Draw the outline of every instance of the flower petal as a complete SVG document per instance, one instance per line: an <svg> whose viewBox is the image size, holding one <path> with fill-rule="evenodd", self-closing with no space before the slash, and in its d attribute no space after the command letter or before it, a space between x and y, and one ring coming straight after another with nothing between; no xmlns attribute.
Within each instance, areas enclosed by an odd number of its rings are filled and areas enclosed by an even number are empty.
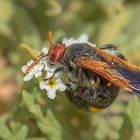
<svg viewBox="0 0 140 140"><path fill-rule="evenodd" d="M43 70L44 66L42 63L39 63L33 67L35 69L33 70L39 71Z"/></svg>
<svg viewBox="0 0 140 140"><path fill-rule="evenodd" d="M40 51L43 52L44 54L48 54L49 50L47 47L45 47Z"/></svg>
<svg viewBox="0 0 140 140"><path fill-rule="evenodd" d="M44 65L42 64L38 64L34 66L31 70L32 72L35 76L37 79L40 75L41 76L43 68L44 68Z"/></svg>
<svg viewBox="0 0 140 140"><path fill-rule="evenodd" d="M79 39L76 41L80 41L78 42L82 43L88 42L88 35L87 34L84 34L80 35Z"/></svg>
<svg viewBox="0 0 140 140"><path fill-rule="evenodd" d="M29 72L23 79L24 81L28 81L32 79L33 77L33 76L32 72Z"/></svg>
<svg viewBox="0 0 140 140"><path fill-rule="evenodd" d="M60 84L56 84L58 85L55 87L57 90L64 91L66 90L67 86L62 83L58 83Z"/></svg>
<svg viewBox="0 0 140 140"><path fill-rule="evenodd" d="M54 99L56 96L56 91L53 87L53 89L49 89L47 90L47 94L50 99Z"/></svg>
<svg viewBox="0 0 140 140"><path fill-rule="evenodd" d="M44 90L44 85L43 81L40 81L39 86L41 90Z"/></svg>
<svg viewBox="0 0 140 140"><path fill-rule="evenodd" d="M35 77L36 78L37 78L42 75L42 72L40 71L37 72L37 71L34 73Z"/></svg>
<svg viewBox="0 0 140 140"><path fill-rule="evenodd" d="M63 91L65 91L67 87L67 86L62 83L61 82L60 89L58 90Z"/></svg>
<svg viewBox="0 0 140 140"><path fill-rule="evenodd" d="M61 80L59 79L56 80L57 84L55 88L58 90L63 91L65 91L67 87L67 86L63 84Z"/></svg>
<svg viewBox="0 0 140 140"><path fill-rule="evenodd" d="M27 66L29 66L35 61L31 60L27 62Z"/></svg>
<svg viewBox="0 0 140 140"><path fill-rule="evenodd" d="M39 86L41 90L45 90L43 89L48 90L48 81L40 81L40 82Z"/></svg>
<svg viewBox="0 0 140 140"><path fill-rule="evenodd" d="M62 43L65 44L66 48L67 47L73 44L78 43L88 43L88 35L87 34L84 34L80 35L78 39L70 38L69 39L65 38L62 39Z"/></svg>
<svg viewBox="0 0 140 140"><path fill-rule="evenodd" d="M25 65L21 67L21 70L24 74L27 68L29 68Z"/></svg>
<svg viewBox="0 0 140 140"><path fill-rule="evenodd" d="M51 75L52 77L56 68L51 68L53 69L50 68L46 70L46 76L45 77L46 79L51 77ZM59 78L60 79L62 75L62 74L63 73L59 72L57 73L56 73L54 78L57 79Z"/></svg>
<svg viewBox="0 0 140 140"><path fill-rule="evenodd" d="M48 70L46 73L45 79L46 78L47 79L51 77L52 75L53 77L53 72Z"/></svg>

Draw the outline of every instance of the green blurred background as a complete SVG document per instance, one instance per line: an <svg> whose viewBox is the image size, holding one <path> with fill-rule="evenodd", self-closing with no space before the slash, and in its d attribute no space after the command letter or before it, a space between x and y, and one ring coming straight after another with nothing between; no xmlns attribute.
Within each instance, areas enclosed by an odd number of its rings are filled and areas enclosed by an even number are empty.
<svg viewBox="0 0 140 140"><path fill-rule="evenodd" d="M74 37L76 38L81 34L85 33L89 35L90 42L95 43L99 46L108 43L112 43L118 46L118 50L127 57L128 61L136 65L140 66L140 0L0 0L0 115L0 139L3 140L86 140L140 140L140 103L138 98L127 92L122 89L116 101L109 107L103 111L98 113L90 113L81 111L68 101L64 94L58 93L57 98L53 101L48 98L45 93L38 88L38 81L33 80L26 83L22 81L23 75L20 69L22 65L26 63L29 59L33 59L33 56L25 48L21 47L21 44L25 44L33 49L31 52L35 55L34 50L40 50L45 46L49 47L48 38L48 32L53 30L54 42L61 42L62 37Z"/></svg>

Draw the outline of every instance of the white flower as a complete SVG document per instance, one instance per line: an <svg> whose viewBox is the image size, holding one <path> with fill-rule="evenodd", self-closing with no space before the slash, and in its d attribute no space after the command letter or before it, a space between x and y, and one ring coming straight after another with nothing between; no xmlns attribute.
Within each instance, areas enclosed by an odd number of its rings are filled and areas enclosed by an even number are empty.
<svg viewBox="0 0 140 140"><path fill-rule="evenodd" d="M23 79L24 81L28 81L31 80L35 75L35 78L39 78L37 77L41 76L43 68L44 68L44 65L41 63L39 63L34 66L33 67L26 75ZM21 70L25 73L26 69L35 61L31 60L27 62L27 65L22 66Z"/></svg>
<svg viewBox="0 0 140 140"><path fill-rule="evenodd" d="M47 47L45 47L40 51L44 53L45 54L43 55L48 54L49 50Z"/></svg>
<svg viewBox="0 0 140 140"><path fill-rule="evenodd" d="M36 64L32 67L23 79L24 81L28 81L31 80L35 75L35 78L37 78L42 75L42 70L46 71L46 78L51 78L49 77L53 76L53 74L55 70L58 66L57 65L53 66L51 66L48 62L46 57L43 58ZM27 69L27 68L35 61L31 60L27 62L27 65L25 65L20 69L25 73ZM45 54L43 55L48 54L48 48L44 48L43 47L42 52ZM56 76L59 77L60 73L57 73Z"/></svg>
<svg viewBox="0 0 140 140"><path fill-rule="evenodd" d="M29 71L23 79L25 80L23 81L28 81L32 79L34 77L38 78L42 73L42 70L45 70L46 71L46 75L45 79L47 79L49 80L43 81L41 81L40 84L40 89L42 90L46 90L47 92L48 97L52 99L54 99L56 96L56 91L64 91L66 88L66 86L62 83L61 78L61 74L63 73L59 72L54 75L54 72L57 67L59 67L59 64L54 66L50 65L48 62L46 57L43 57L45 58L41 58L38 62L38 60L34 62L36 63ZM27 62L27 65L24 65L21 69L25 74L27 70L30 66L33 66L32 65L34 61L32 60L31 60ZM48 48L43 48L42 51L44 54L44 55L48 54ZM50 79L47 78L53 77L52 76L54 77Z"/></svg>
<svg viewBox="0 0 140 140"><path fill-rule="evenodd" d="M57 90L62 91L63 91L67 88L66 87L62 82L61 80L56 78L57 77L53 77L53 78L46 81L41 81L40 84L40 89L42 90L46 90L47 92L47 94L50 99L54 99L56 96L56 92Z"/></svg>
<svg viewBox="0 0 140 140"><path fill-rule="evenodd" d="M45 58L41 60L37 63L37 64L32 67L31 69L26 75L23 79L24 81L28 81L31 80L35 75L35 78L37 78L42 75L42 71L43 69L46 70L50 69L48 66L47 62L46 64L46 58ZM31 60L27 62L27 65L22 66L22 69L21 67L22 72L24 72L25 74L25 72L30 65L35 61ZM48 54L48 50L49 52L48 48L44 48L43 47L42 52L45 54L43 55Z"/></svg>
<svg viewBox="0 0 140 140"><path fill-rule="evenodd" d="M47 62L47 58L46 60L44 59L43 61L43 59L39 62L44 65L44 71L46 71L46 77L45 78L47 79L51 77L51 75L52 77L56 68L60 67L60 64L50 65L48 61ZM61 72L57 72L55 75L55 77L60 78L60 76L62 73Z"/></svg>
<svg viewBox="0 0 140 140"><path fill-rule="evenodd" d="M47 68L46 71L46 75L45 79L48 79L47 81L41 81L40 84L40 89L42 90L46 90L47 92L47 94L50 99L54 99L56 96L56 91L58 90L63 91L67 88L66 87L62 82L60 79L61 79L62 73L60 72L55 74L53 78L49 79L47 78L49 78L53 76L55 69L59 66L51 66L48 64L46 68Z"/></svg>
<svg viewBox="0 0 140 140"><path fill-rule="evenodd" d="M46 70L46 78L45 76L46 79L51 77L52 75L53 77L54 71L60 66L58 65L52 66L48 65L46 66L48 66ZM62 73L63 72L58 72L55 74L55 78L61 79Z"/></svg>
<svg viewBox="0 0 140 140"><path fill-rule="evenodd" d="M67 47L73 44L80 43L87 43L93 46L94 47L97 45L95 44L89 43L88 40L88 35L87 34L83 34L81 35L80 35L78 39L71 38L67 39L69 38L64 38L62 39L62 43L65 44L66 48Z"/></svg>

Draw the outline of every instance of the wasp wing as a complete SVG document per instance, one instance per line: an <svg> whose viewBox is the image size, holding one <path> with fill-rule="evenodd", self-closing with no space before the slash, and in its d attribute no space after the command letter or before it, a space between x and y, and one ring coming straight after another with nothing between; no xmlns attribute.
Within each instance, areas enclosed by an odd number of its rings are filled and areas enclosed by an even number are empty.
<svg viewBox="0 0 140 140"><path fill-rule="evenodd" d="M79 64L80 66L89 70L103 77L116 85L125 89L133 92L139 96L140 96L140 68L137 67L121 59L116 56L109 54L104 51L97 48L93 48L97 55L100 56L101 60L96 59L82 58L79 60Z"/></svg>

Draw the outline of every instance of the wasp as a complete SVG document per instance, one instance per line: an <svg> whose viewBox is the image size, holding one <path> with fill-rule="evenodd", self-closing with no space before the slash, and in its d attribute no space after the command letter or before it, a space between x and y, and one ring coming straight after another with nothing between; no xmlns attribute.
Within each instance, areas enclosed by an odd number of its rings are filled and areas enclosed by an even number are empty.
<svg viewBox="0 0 140 140"><path fill-rule="evenodd" d="M68 47L65 46L65 44L53 44L52 37L52 32L49 32L49 41L51 46L48 54L43 56L36 60L27 68L26 73L28 73L33 66L38 63L41 59L46 57L51 65L55 65L58 63L63 64L54 71L54 75L51 78L58 72L63 71L67 76L68 80L66 84L67 86L65 93L70 101L83 110L90 111L94 112L99 111L107 107L113 103L117 96L121 87L128 91L132 92L140 97L140 69L134 65L127 62L125 57L122 54L114 55L109 52L113 51L111 50L116 51L116 47L111 44L104 45L99 48L95 47L88 43L79 43L73 44ZM44 79L47 80L49 79Z"/></svg>

